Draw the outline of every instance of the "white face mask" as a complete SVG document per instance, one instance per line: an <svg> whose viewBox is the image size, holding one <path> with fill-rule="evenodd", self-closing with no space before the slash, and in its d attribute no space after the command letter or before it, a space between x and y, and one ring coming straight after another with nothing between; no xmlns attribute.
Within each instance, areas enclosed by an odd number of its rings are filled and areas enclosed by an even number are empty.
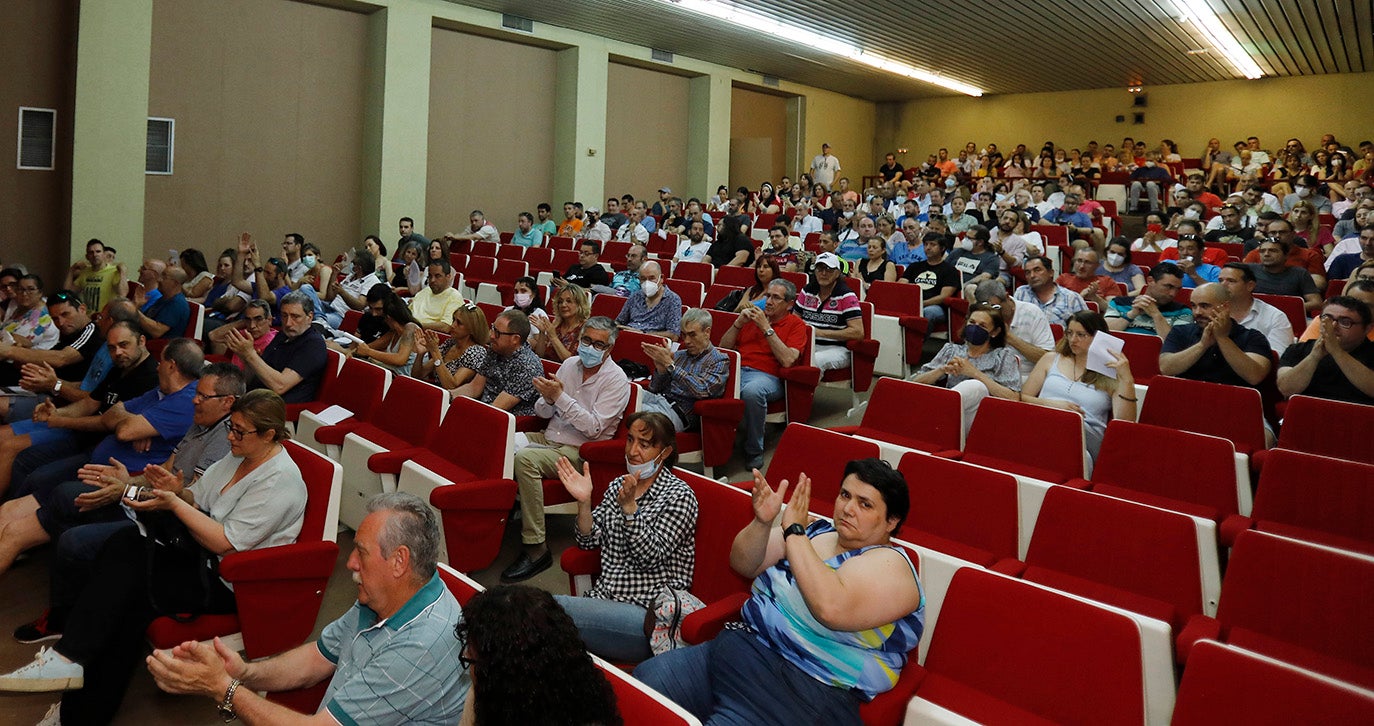
<svg viewBox="0 0 1374 726"><path fill-rule="evenodd" d="M514 299L515 305L522 308L530 305L533 298L532 294L528 293L514 293Z"/></svg>
<svg viewBox="0 0 1374 726"><path fill-rule="evenodd" d="M1122 254L1110 253L1107 256L1108 265L1119 266L1125 263L1125 258Z"/></svg>
<svg viewBox="0 0 1374 726"><path fill-rule="evenodd" d="M642 283L641 288L647 298L654 298L658 293L660 288L658 282L650 280Z"/></svg>
<svg viewBox="0 0 1374 726"><path fill-rule="evenodd" d="M1156 162L1152 161L1146 161L1145 166L1149 167L1153 167L1156 166Z"/></svg>
<svg viewBox="0 0 1374 726"><path fill-rule="evenodd" d="M952 189L956 187L957 183L956 178L952 177L946 178L945 185L948 189Z"/></svg>
<svg viewBox="0 0 1374 726"><path fill-rule="evenodd" d="M1307 187L1302 187L1300 186L1295 188L1295 193L1300 197L1305 198L1311 195L1311 189Z"/></svg>
<svg viewBox="0 0 1374 726"><path fill-rule="evenodd" d="M968 251L972 251L974 247L974 243L972 239L967 238L960 240L956 243L956 247L961 250Z"/></svg>
<svg viewBox="0 0 1374 726"><path fill-rule="evenodd" d="M1198 212L1194 209L1188 209L1183 211L1183 218L1191 220L1197 220L1199 216Z"/></svg>
<svg viewBox="0 0 1374 726"><path fill-rule="evenodd" d="M854 216L855 212L852 210L848 210L843 213L844 218L851 218Z"/></svg>

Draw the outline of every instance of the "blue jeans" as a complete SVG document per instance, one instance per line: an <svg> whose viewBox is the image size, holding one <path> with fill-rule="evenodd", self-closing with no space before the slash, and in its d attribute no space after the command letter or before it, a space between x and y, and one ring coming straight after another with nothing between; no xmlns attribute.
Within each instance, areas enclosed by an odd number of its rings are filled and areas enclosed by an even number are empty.
<svg viewBox="0 0 1374 726"><path fill-rule="evenodd" d="M859 724L858 699L849 691L827 685L806 674L767 646L755 635L746 631L727 630L708 643L665 653L642 663L634 672L635 677L686 709L708 726L770 724Z"/></svg>
<svg viewBox="0 0 1374 726"><path fill-rule="evenodd" d="M599 598L556 595L555 599L572 618L588 650L608 660L619 663L644 661L652 656L645 628L648 611L638 605Z"/></svg>
<svg viewBox="0 0 1374 726"><path fill-rule="evenodd" d="M745 405L743 421L745 429L745 454L751 457L761 455L764 448L764 427L769 402L781 399L785 391L780 378L756 369L745 367L741 369L740 387L742 399Z"/></svg>
<svg viewBox="0 0 1374 726"><path fill-rule="evenodd" d="M335 311L332 307L324 303L313 286L307 283L300 286L297 290L306 295L312 302L314 306L313 319L324 323L332 328L337 328L341 324L343 316Z"/></svg>
<svg viewBox="0 0 1374 726"><path fill-rule="evenodd" d="M946 319L946 314L944 308L939 305L928 305L923 307L922 316L932 324L941 322Z"/></svg>

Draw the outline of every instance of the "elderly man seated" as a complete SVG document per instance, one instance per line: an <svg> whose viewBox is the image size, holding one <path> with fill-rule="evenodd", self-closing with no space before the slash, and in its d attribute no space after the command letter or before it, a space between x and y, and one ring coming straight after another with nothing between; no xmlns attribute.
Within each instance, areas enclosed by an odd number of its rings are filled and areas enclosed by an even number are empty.
<svg viewBox="0 0 1374 726"><path fill-rule="evenodd" d="M616 323L621 327L676 340L681 323L682 303L680 296L664 284L660 264L654 261L646 261L639 266L637 289L629 297L616 319Z"/></svg>
<svg viewBox="0 0 1374 726"><path fill-rule="evenodd" d="M1071 265L1071 271L1059 275L1055 281L1059 286L1080 294L1084 300L1096 303L1101 308L1105 308L1109 299L1124 294L1119 283L1109 276L1097 274L1101 262L1095 249L1082 248L1075 251Z"/></svg>
<svg viewBox="0 0 1374 726"><path fill-rule="evenodd" d="M741 357L741 396L745 403L744 426L744 451L750 470L763 465L764 434L768 403L780 399L784 392L780 373L782 368L795 365L808 341L807 324L792 312L797 293L795 285L784 278L770 281L766 290L764 307L746 306L721 340L721 347L737 350Z"/></svg>
<svg viewBox="0 0 1374 726"><path fill-rule="evenodd" d="M1368 337L1374 322L1369 305L1353 296L1337 296L1325 302L1320 319L1321 328L1317 338L1290 346L1281 357L1277 380L1279 390L1286 398L1299 394L1363 404L1374 404L1374 343Z"/></svg>
<svg viewBox="0 0 1374 726"><path fill-rule="evenodd" d="M693 409L696 401L721 397L724 393L729 374L730 362L728 356L714 347L711 342L712 318L709 311L699 308L690 310L682 316L679 350L675 353L666 345L642 344L643 351L654 361L654 372L647 391L641 393L641 410L662 412L673 424L676 431L692 430L699 426L699 418Z"/></svg>
<svg viewBox="0 0 1374 726"><path fill-rule="evenodd" d="M1075 313L1086 309L1083 297L1055 282L1051 260L1043 255L1027 259L1024 267L1027 283L1015 289L1013 296L1016 301L1037 305L1052 324L1067 325L1068 318Z"/></svg>

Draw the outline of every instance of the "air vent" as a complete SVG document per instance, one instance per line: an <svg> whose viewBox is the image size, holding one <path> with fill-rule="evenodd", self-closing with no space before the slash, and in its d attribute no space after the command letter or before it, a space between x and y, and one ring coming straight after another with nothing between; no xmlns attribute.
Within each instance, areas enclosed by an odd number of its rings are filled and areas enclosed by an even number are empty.
<svg viewBox="0 0 1374 726"><path fill-rule="evenodd" d="M651 49L651 58L655 61L669 63L674 62L674 55L672 52L656 49Z"/></svg>
<svg viewBox="0 0 1374 726"><path fill-rule="evenodd" d="M508 14L502 14L502 26L506 28L529 33L533 33L533 21L519 16Z"/></svg>
<svg viewBox="0 0 1374 726"><path fill-rule="evenodd" d="M146 174L169 175L173 172L174 130L174 120L169 118L148 118L147 125L146 156L145 170Z"/></svg>
<svg viewBox="0 0 1374 726"><path fill-rule="evenodd" d="M770 75L763 75L762 82L765 86L774 87L779 87L780 81L778 77Z"/></svg>
<svg viewBox="0 0 1374 726"><path fill-rule="evenodd" d="M42 170L50 170L54 169L55 145L55 110L38 108L19 107L19 134L17 167L21 169Z"/></svg>

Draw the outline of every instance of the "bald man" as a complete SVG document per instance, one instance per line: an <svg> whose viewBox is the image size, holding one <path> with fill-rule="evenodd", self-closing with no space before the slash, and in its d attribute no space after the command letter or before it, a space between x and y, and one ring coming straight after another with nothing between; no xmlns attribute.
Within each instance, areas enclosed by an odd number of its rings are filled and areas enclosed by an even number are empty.
<svg viewBox="0 0 1374 726"><path fill-rule="evenodd" d="M189 304L185 297L182 287L187 278L185 270L177 266L166 266L157 277L157 288L161 296L139 313L139 322L149 338L170 338L181 337L187 326L190 314Z"/></svg>

